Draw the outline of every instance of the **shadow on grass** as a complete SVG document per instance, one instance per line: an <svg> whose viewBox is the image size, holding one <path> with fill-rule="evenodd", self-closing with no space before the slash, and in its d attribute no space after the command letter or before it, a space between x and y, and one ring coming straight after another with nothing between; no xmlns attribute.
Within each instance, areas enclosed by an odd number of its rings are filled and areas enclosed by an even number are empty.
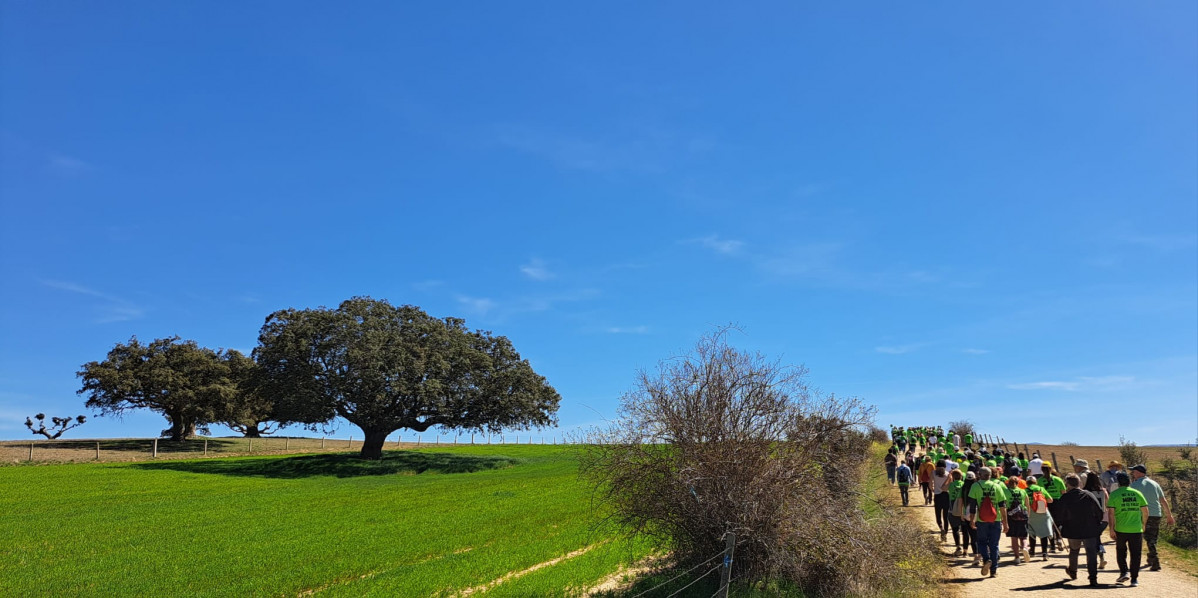
<svg viewBox="0 0 1198 598"><path fill-rule="evenodd" d="M367 460L344 454L305 455L292 457L239 458L200 461L139 463L132 466L147 470L165 470L222 475L292 479L322 476L331 476L340 478L400 474L418 474L429 472L448 474L468 473L511 466L519 461L513 458L498 456L492 457L429 452L387 451L380 460Z"/></svg>

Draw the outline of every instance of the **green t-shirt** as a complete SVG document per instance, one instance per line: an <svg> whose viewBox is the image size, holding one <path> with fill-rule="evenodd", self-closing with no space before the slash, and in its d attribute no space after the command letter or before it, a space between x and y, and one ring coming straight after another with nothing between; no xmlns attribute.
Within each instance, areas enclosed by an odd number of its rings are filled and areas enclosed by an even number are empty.
<svg viewBox="0 0 1198 598"><path fill-rule="evenodd" d="M965 481L957 480L949 483L947 487L950 501L955 502L961 495L961 491Z"/></svg>
<svg viewBox="0 0 1198 598"><path fill-rule="evenodd" d="M1005 512L1007 497L1005 486L992 479L982 482L977 482L972 485L969 492L968 497L977 501L979 508L984 498L989 497L993 505L1000 514ZM1001 515L996 521L1001 520Z"/></svg>
<svg viewBox="0 0 1198 598"><path fill-rule="evenodd" d="M1055 501L1061 497L1065 490L1065 484L1063 479L1054 475L1049 480L1041 480L1044 484L1044 492Z"/></svg>
<svg viewBox="0 0 1198 598"><path fill-rule="evenodd" d="M1143 533L1142 513L1141 509L1148 506L1146 499L1140 491L1127 487L1121 487L1111 492L1107 507L1114 509L1115 519L1114 530L1118 533Z"/></svg>
<svg viewBox="0 0 1198 598"><path fill-rule="evenodd" d="M963 439L965 444L970 445L973 443L973 436L969 434L966 434Z"/></svg>
<svg viewBox="0 0 1198 598"><path fill-rule="evenodd" d="M1014 488L1007 488L1008 498L1009 501L1008 508L1014 508L1014 501L1018 500L1021 503L1025 510L1030 510L1027 491L1016 487Z"/></svg>
<svg viewBox="0 0 1198 598"><path fill-rule="evenodd" d="M1018 459L1017 461L1020 468L1022 472L1026 474L1029 466L1029 461L1026 459Z"/></svg>

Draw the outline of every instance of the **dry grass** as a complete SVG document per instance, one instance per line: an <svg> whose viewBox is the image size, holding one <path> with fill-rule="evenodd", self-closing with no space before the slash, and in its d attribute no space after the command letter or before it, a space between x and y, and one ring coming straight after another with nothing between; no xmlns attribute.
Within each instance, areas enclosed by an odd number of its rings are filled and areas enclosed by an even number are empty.
<svg viewBox="0 0 1198 598"><path fill-rule="evenodd" d="M29 462L30 442L34 444L33 463L108 462L130 462L153 460L153 439L95 439L11 441L0 441L0 465ZM206 454L204 438L176 442L159 439L157 459L172 459L258 455L270 455L360 451L362 440L270 437L253 439L252 446L248 438L208 438ZM448 437L442 437L442 443L387 442L384 448L390 450L437 446L454 446L454 442L444 442ZM100 444L99 459L96 450L96 443Z"/></svg>
<svg viewBox="0 0 1198 598"><path fill-rule="evenodd" d="M1120 460L1119 445L1105 446L1034 445L1028 445L1032 451L1038 451L1044 459L1052 459L1051 454L1055 451L1059 463L1054 460L1054 466L1062 467L1065 472L1073 471L1067 468L1071 463L1070 456L1076 459L1087 459L1091 470L1100 471L1096 461L1101 460L1104 469L1107 464L1114 460ZM1146 452L1149 458L1147 465L1150 473L1159 468L1162 459L1169 457L1176 459L1178 455L1178 447L1149 447L1139 446L1138 448ZM1130 468L1135 463L1124 463L1125 468ZM1024 450L1021 443L1019 451Z"/></svg>

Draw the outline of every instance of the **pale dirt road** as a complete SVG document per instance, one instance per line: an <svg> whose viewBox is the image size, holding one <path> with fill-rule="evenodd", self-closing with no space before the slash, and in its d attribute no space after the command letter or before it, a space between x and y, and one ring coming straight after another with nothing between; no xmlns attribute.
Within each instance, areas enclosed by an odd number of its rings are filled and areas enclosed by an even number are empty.
<svg viewBox="0 0 1198 598"><path fill-rule="evenodd" d="M1079 555L1078 580L1070 580L1064 571L1068 561L1066 552L1049 553L1048 562L1042 561L1039 550L1029 563L1016 565L1012 564L1009 540L1004 536L1000 544L1000 565L996 578L982 578L979 566L972 565L972 557L952 557L954 548L950 532L947 543L939 543L941 552L950 566L949 570L954 577L943 581L960 589L960 595L966 598L994 598L999 595L1046 597L1067 596L1072 598L1099 597L1110 598L1119 594L1158 598L1198 598L1198 579L1167 568L1159 572L1147 571L1146 565L1141 569L1138 588L1114 583L1119 574L1115 558L1114 543L1106 539L1107 565L1098 571L1099 588L1089 588L1085 565L1085 552ZM911 493L911 506L925 530L939 540L934 511L931 506L924 506L917 486Z"/></svg>

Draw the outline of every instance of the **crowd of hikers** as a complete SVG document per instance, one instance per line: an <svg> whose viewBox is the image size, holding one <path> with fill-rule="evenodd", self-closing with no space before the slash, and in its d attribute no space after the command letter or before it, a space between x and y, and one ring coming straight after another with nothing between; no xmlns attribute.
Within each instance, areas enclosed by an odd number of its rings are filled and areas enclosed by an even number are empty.
<svg viewBox="0 0 1198 598"><path fill-rule="evenodd" d="M1152 572L1161 569L1156 543L1162 518L1171 526L1175 521L1161 486L1149 477L1146 465L1137 464L1127 469L1117 461L1110 462L1104 472L1093 472L1085 459L1074 460L1067 475L1037 453L1008 452L996 444L985 446L970 433L945 432L942 427L891 427L891 445L884 461L890 483L898 487L903 506L910 506L910 487L917 484L924 506L933 506L942 544L951 533L956 557L972 557L972 566L980 566L982 577L996 577L999 564L1001 535L1009 538L1009 565L1027 564L1039 549L1042 560L1047 561L1049 553L1068 550L1067 576L1077 580L1079 555L1084 549L1089 586L1098 586L1097 571L1107 566L1104 531L1114 544L1119 572L1117 583L1139 584L1143 547L1147 546L1147 565Z"/></svg>

